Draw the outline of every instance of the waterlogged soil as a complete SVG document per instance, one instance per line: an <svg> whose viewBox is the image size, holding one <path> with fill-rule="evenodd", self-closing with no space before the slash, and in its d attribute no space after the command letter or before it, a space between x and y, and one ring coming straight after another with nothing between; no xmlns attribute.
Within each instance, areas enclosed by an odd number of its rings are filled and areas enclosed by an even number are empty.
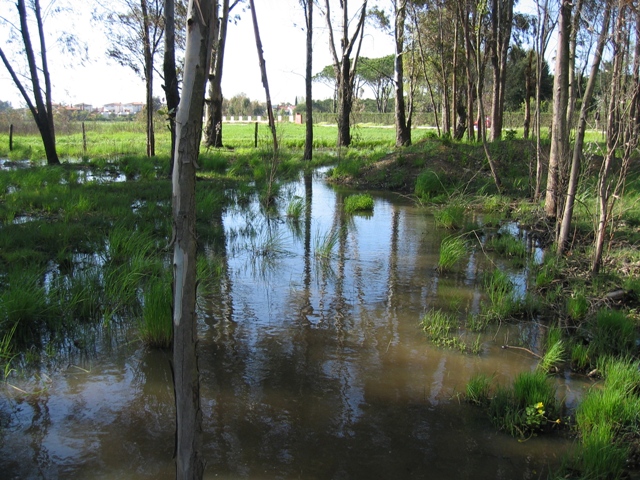
<svg viewBox="0 0 640 480"><path fill-rule="evenodd" d="M318 176L285 189L283 198L298 196L311 200L298 222L285 217L286 200L280 203L280 214L267 217L257 204L229 209L222 219L226 238L222 279L202 289L199 299L199 352L206 478L247 479L375 479L398 478L462 479L538 479L560 464L572 441L561 435L539 435L522 442L494 429L483 410L464 402L465 385L471 376L482 371L504 385L520 372L535 369L536 357L522 350L500 348L506 344L521 345L538 353L546 330L540 321L494 326L480 335L460 330L462 340L481 344L479 354L439 348L428 342L419 324L422 315L432 307L459 313L461 319L481 308L483 274L494 268L505 269L523 292L527 287L528 271L510 267L506 261L471 248L463 262L449 273L436 270L440 240L449 233L436 228L432 215L399 196L373 193L375 202L373 214L348 216L341 209L347 191L330 187ZM0 470L3 478L111 479L174 478L174 405L169 353L149 350L136 340L134 329L105 336L94 354L84 356L69 350L66 365L6 384L1 397ZM559 397L571 410L588 384L565 373L555 378ZM205 255L222 255L210 246L202 246Z"/></svg>

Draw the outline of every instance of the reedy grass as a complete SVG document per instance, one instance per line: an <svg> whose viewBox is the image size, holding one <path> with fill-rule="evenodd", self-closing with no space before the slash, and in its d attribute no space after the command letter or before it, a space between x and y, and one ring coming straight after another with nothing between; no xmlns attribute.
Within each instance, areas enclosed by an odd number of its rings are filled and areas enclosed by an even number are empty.
<svg viewBox="0 0 640 480"><path fill-rule="evenodd" d="M566 311L569 318L574 321L579 321L585 318L588 312L589 308L589 303L585 294L584 291L575 291L567 298L566 305Z"/></svg>
<svg viewBox="0 0 640 480"><path fill-rule="evenodd" d="M351 214L358 212L369 212L373 211L374 205L374 200L370 194L357 194L348 196L344 200L344 212Z"/></svg>
<svg viewBox="0 0 640 480"><path fill-rule="evenodd" d="M513 258L519 261L521 266L523 265L528 255L525 243L521 240L509 234L500 234L491 237L485 245L487 249L494 251L500 255Z"/></svg>
<svg viewBox="0 0 640 480"><path fill-rule="evenodd" d="M564 362L565 356L565 346L563 340L556 340L547 350L539 362L537 366L538 369L545 373L549 373L556 370L561 363Z"/></svg>
<svg viewBox="0 0 640 480"><path fill-rule="evenodd" d="M637 337L636 328L634 320L621 311L602 308L596 314L594 318L589 321L589 328L592 333L591 346L595 356L616 355L625 355L632 354L636 349L635 345Z"/></svg>
<svg viewBox="0 0 640 480"><path fill-rule="evenodd" d="M619 479L623 478L627 461L630 453L630 449L628 445L616 440L615 436L614 429L611 425L601 423L595 426L583 435L581 439L580 452L577 461L575 462L574 469L580 471L580 478L587 479Z"/></svg>
<svg viewBox="0 0 640 480"><path fill-rule="evenodd" d="M434 218L437 226L451 230L461 228L464 223L465 207L460 203L451 203L445 207L434 210Z"/></svg>
<svg viewBox="0 0 640 480"><path fill-rule="evenodd" d="M467 255L467 243L462 237L458 236L454 237L450 236L443 239L441 243L439 255L438 268L441 271L446 271L451 269Z"/></svg>
<svg viewBox="0 0 640 480"><path fill-rule="evenodd" d="M489 404L489 415L493 422L499 429L507 431L510 435L526 438L550 425L560 424L560 408L555 398L555 388L550 382L544 372L538 370L533 372L522 372L516 376L510 387L498 386Z"/></svg>
<svg viewBox="0 0 640 480"><path fill-rule="evenodd" d="M341 234L341 229L335 229L335 228L323 234L317 233L314 239L314 254L317 259L324 260L328 260L332 258L334 254L333 253L339 242Z"/></svg>
<svg viewBox="0 0 640 480"><path fill-rule="evenodd" d="M491 386L492 378L484 374L480 373L472 376L466 386L466 400L472 403L485 406L488 405L491 399Z"/></svg>
<svg viewBox="0 0 640 480"><path fill-rule="evenodd" d="M143 342L147 345L154 348L170 348L173 336L172 305L173 301L171 283L172 282L171 271L167 270L165 274L159 277L153 277L147 280L143 288L143 295L142 316L139 327L139 334Z"/></svg>
<svg viewBox="0 0 640 480"><path fill-rule="evenodd" d="M464 353L469 352L476 354L481 353L482 346L479 335L471 346L463 339L460 330L460 323L455 314L443 312L441 309L432 309L425 313L422 318L420 323L429 340L438 346L447 348L456 349Z"/></svg>
<svg viewBox="0 0 640 480"><path fill-rule="evenodd" d="M299 196L296 196L291 199L287 206L286 213L286 217L294 221L298 221L301 217L305 210L306 204L305 199Z"/></svg>
<svg viewBox="0 0 640 480"><path fill-rule="evenodd" d="M43 283L43 271L35 270L17 270L10 273L0 290L0 334L4 338L8 333L12 332L10 337L12 342L19 347L34 345L41 346L41 338L42 330L49 319L55 317L50 306L46 289Z"/></svg>

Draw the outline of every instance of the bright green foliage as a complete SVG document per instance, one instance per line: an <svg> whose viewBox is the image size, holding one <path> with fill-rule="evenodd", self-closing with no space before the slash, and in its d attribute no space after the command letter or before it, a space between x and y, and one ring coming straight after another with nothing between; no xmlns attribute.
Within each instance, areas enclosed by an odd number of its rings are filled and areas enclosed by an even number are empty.
<svg viewBox="0 0 640 480"><path fill-rule="evenodd" d="M460 237L447 237L442 240L440 250L438 268L441 271L449 270L464 258L467 254L467 245L464 239Z"/></svg>
<svg viewBox="0 0 640 480"><path fill-rule="evenodd" d="M457 229L462 227L464 222L465 207L461 204L457 203L453 203L434 211L434 218L436 222L436 225L447 229Z"/></svg>
<svg viewBox="0 0 640 480"><path fill-rule="evenodd" d="M448 182L446 178L442 178L441 175L432 170L425 170L417 176L415 187L415 193L421 200L426 201L434 200L439 197L442 198L448 196L448 190L447 186Z"/></svg>
<svg viewBox="0 0 640 480"><path fill-rule="evenodd" d="M171 275L165 274L163 277L150 279L144 287L143 299L142 316L141 322L139 328L139 334L144 343L151 347L162 348L170 348L173 335L172 308Z"/></svg>
<svg viewBox="0 0 640 480"><path fill-rule="evenodd" d="M559 417L560 409L555 398L555 388L551 383L544 372L538 370L533 372L523 372L516 376L511 387L498 387L489 404L489 415L496 426L514 436L525 438L548 426L556 425L562 423Z"/></svg>
<svg viewBox="0 0 640 480"><path fill-rule="evenodd" d="M365 212L371 212L374 207L374 200L370 194L357 194L355 195L351 195L345 198L344 203L344 209L346 213Z"/></svg>
<svg viewBox="0 0 640 480"><path fill-rule="evenodd" d="M466 386L466 398L469 402L480 405L486 405L490 402L491 394L491 378L484 374L476 374L471 377Z"/></svg>
<svg viewBox="0 0 640 480"><path fill-rule="evenodd" d="M621 311L606 308L598 311L594 319L590 321L592 336L591 344L595 355L599 356L604 355L625 355L633 353L636 349L635 344L637 337L634 320Z"/></svg>

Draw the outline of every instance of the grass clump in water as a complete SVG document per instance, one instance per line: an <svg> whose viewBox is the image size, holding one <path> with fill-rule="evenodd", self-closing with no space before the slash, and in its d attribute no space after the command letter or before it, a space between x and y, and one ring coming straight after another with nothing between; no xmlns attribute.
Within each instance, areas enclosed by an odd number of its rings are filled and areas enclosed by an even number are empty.
<svg viewBox="0 0 640 480"><path fill-rule="evenodd" d="M489 405L491 398L491 378L485 374L476 374L471 377L466 386L466 399L470 402L479 405Z"/></svg>
<svg viewBox="0 0 640 480"><path fill-rule="evenodd" d="M464 222L465 207L463 205L454 203L435 211L434 214L434 218L437 226L447 229L452 230L461 228L463 226Z"/></svg>
<svg viewBox="0 0 640 480"><path fill-rule="evenodd" d="M531 372L523 372L517 375L510 387L498 387L489 404L489 414L494 424L500 429L506 431L513 436L527 438L539 432L561 423L559 416L560 409L555 398L555 388L550 382L546 374L539 370Z"/></svg>
<svg viewBox="0 0 640 480"><path fill-rule="evenodd" d="M367 212L372 212L374 207L374 200L370 194L357 194L355 195L351 195L345 198L344 203L344 209L346 213Z"/></svg>
<svg viewBox="0 0 640 480"><path fill-rule="evenodd" d="M442 347L456 349L462 352L470 352L476 354L480 353L482 346L479 335L470 347L463 339L459 332L460 326L459 322L454 314L447 313L440 310L432 309L423 316L421 320L421 325L428 338L437 346Z"/></svg>
<svg viewBox="0 0 640 480"><path fill-rule="evenodd" d="M447 237L442 240L440 250L438 269L441 271L445 271L449 270L459 262L467 253L467 244L463 238L459 237Z"/></svg>
<svg viewBox="0 0 640 480"><path fill-rule="evenodd" d="M301 217L304 212L306 204L305 199L299 196L295 196L289 203L287 206L286 213L286 217L294 221L298 221Z"/></svg>
<svg viewBox="0 0 640 480"><path fill-rule="evenodd" d="M603 388L590 390L576 410L576 427L579 437L577 450L565 468L573 474L577 474L582 478L606 478L616 479L624 477L628 459L631 452L629 438L637 437L639 423L640 398L637 393L640 382L640 365L637 361L626 358L601 357L598 367L605 379Z"/></svg>
<svg viewBox="0 0 640 480"><path fill-rule="evenodd" d="M171 276L167 275L150 279L144 287L143 297L142 316L139 328L139 334L144 343L151 347L160 348L170 348L173 334Z"/></svg>

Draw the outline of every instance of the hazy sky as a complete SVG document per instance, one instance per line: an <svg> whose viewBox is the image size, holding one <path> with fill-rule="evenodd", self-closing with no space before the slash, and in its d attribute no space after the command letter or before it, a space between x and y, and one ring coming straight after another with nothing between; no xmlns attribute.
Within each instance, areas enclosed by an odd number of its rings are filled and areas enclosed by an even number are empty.
<svg viewBox="0 0 640 480"><path fill-rule="evenodd" d="M49 46L54 102L73 104L84 102L97 106L112 102L144 101L144 82L131 71L114 63L106 57L107 39L100 27L89 22L89 3L79 3L73 14L45 18L45 29L64 28L77 33L79 37L87 42L90 62L80 66L78 59L60 55L54 45ZM272 101L276 103L291 102L305 94L304 79L306 56L305 47L304 14L298 0L255 0ZM244 92L251 98L263 101L265 97L260 75L250 12L237 9L241 17L239 23L229 25L223 79L223 95L228 98ZM316 7L314 22L314 75L331 62L325 19ZM367 26L361 56L378 57L393 53L392 38ZM9 101L16 107L25 104L12 82L4 66L0 63L0 100ZM14 2L0 2L0 16L16 18ZM331 97L332 91L322 84L314 83L314 98L322 99ZM153 91L156 96L165 97L158 78ZM0 36L0 40L5 48L7 28ZM162 60L157 58L159 68Z"/></svg>

